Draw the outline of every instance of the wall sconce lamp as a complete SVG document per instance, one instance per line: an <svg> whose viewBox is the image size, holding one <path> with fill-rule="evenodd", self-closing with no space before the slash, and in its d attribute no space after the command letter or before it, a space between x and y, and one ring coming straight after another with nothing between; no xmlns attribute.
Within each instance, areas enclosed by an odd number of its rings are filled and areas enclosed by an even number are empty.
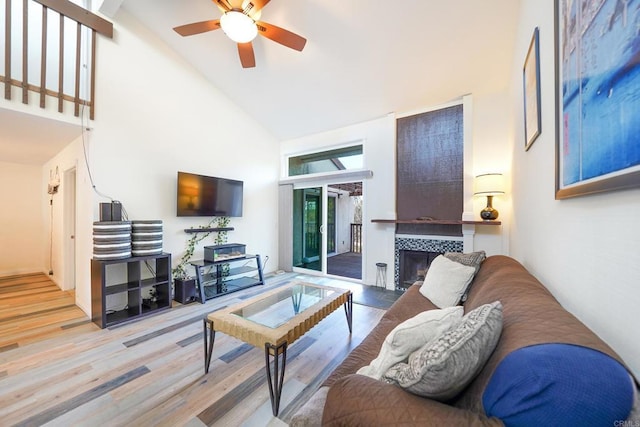
<svg viewBox="0 0 640 427"><path fill-rule="evenodd" d="M499 213L492 205L493 196L505 194L504 187L504 182L503 175L499 173L488 173L476 176L474 183L475 188L474 193L475 196L487 196L487 205L480 213L481 218L484 220L497 220Z"/></svg>

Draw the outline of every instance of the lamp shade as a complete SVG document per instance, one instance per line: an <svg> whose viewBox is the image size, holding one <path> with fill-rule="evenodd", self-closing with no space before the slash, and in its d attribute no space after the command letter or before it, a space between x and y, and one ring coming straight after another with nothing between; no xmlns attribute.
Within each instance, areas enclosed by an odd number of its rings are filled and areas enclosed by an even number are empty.
<svg viewBox="0 0 640 427"><path fill-rule="evenodd" d="M502 195L505 193L504 188L504 182L503 175L499 173L486 173L488 174L477 175L474 181L474 195L479 196L489 196Z"/></svg>
<svg viewBox="0 0 640 427"><path fill-rule="evenodd" d="M225 13L220 20L220 25L227 36L234 41L238 43L247 43L253 40L257 36L258 30L255 21L250 17L241 12L233 10Z"/></svg>

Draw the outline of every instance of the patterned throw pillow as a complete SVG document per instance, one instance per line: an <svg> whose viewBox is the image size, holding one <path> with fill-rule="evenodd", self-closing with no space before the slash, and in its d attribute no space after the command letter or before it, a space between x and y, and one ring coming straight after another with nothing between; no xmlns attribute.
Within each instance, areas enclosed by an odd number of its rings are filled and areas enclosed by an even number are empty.
<svg viewBox="0 0 640 427"><path fill-rule="evenodd" d="M414 394L443 401L453 398L471 382L483 367L497 345L502 329L502 306L500 301L489 304L485 304L466 314L458 325L446 332L438 338L428 343L410 355L408 363L398 363L388 370L382 378L387 382L396 385Z"/></svg>
<svg viewBox="0 0 640 427"><path fill-rule="evenodd" d="M469 253L451 252L444 253L444 256L449 259L467 266L471 266L475 268L476 272L478 271L482 262L486 259L486 255L485 251L479 251L475 252Z"/></svg>
<svg viewBox="0 0 640 427"><path fill-rule="evenodd" d="M462 264L467 266L471 266L475 268L474 276L478 271L482 263L486 259L486 255L485 251L477 251L470 253L447 252L443 255L447 258L451 260ZM462 296L460 301L463 303L466 301L471 287L471 283L469 283Z"/></svg>

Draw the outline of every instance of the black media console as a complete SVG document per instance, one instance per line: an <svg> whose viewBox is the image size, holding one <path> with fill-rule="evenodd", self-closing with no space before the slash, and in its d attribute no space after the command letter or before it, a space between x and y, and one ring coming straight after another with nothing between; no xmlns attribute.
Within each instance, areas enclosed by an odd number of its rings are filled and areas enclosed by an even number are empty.
<svg viewBox="0 0 640 427"><path fill-rule="evenodd" d="M241 257L217 261L197 260L190 263L195 269L196 273L196 284L199 302L203 303L207 300L250 287L264 284L263 274L261 260L259 255L254 255L246 254Z"/></svg>

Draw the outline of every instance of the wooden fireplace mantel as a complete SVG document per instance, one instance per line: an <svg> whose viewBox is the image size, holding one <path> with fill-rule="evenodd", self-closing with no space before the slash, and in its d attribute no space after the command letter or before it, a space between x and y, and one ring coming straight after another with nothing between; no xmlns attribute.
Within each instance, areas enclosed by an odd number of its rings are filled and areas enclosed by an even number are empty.
<svg viewBox="0 0 640 427"><path fill-rule="evenodd" d="M440 220L436 219L430 220L421 220L417 219L413 220L405 220L383 219L372 219L371 222L373 223L390 224L408 224L427 225L431 224L442 225L501 225L501 221L493 220L467 221L469 220Z"/></svg>

